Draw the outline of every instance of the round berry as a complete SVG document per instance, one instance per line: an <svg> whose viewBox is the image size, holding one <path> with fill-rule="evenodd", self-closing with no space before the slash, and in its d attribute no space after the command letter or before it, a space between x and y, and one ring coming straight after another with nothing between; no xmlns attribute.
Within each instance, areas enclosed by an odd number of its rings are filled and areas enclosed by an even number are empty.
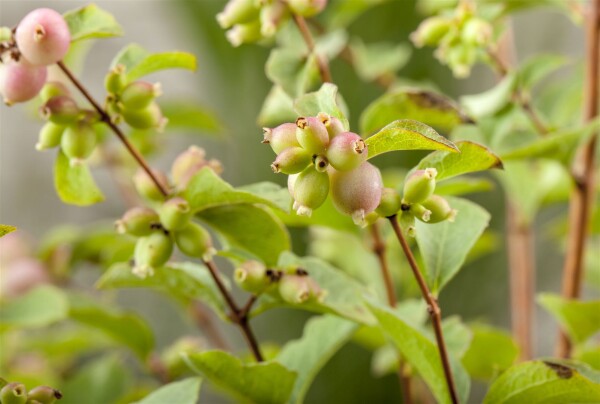
<svg viewBox="0 0 600 404"><path fill-rule="evenodd" d="M37 65L49 65L60 61L68 52L71 38L68 26L62 15L54 10L46 8L39 8L31 12L24 17L18 25L15 34L16 43L23 57L32 64Z"/></svg>
<svg viewBox="0 0 600 404"><path fill-rule="evenodd" d="M180 197L174 197L163 204L159 210L160 221L167 230L172 231L180 229L186 226L189 222L192 215L192 211L188 202L184 199Z"/></svg>
<svg viewBox="0 0 600 404"><path fill-rule="evenodd" d="M399 194L395 189L391 188L384 188L382 191L381 199L376 211L380 216L385 217L390 217L396 215L401 208L401 198Z"/></svg>
<svg viewBox="0 0 600 404"><path fill-rule="evenodd" d="M154 269L163 266L171 257L173 249L173 240L166 234L162 231L154 231L148 236L139 238L135 246L134 257L135 265L133 271L134 274L144 279L147 275L153 275Z"/></svg>
<svg viewBox="0 0 600 404"><path fill-rule="evenodd" d="M330 139L332 139L339 134L346 131L342 122L337 118L323 112L320 112L317 117L325 126L328 132Z"/></svg>
<svg viewBox="0 0 600 404"><path fill-rule="evenodd" d="M45 103L52 98L58 96L69 96L70 92L66 85L61 82L55 81L49 81L45 83L45 84L39 94L41 99L43 103Z"/></svg>
<svg viewBox="0 0 600 404"><path fill-rule="evenodd" d="M184 189L195 174L205 167L208 167L218 174L222 173L222 166L220 162L214 159L209 160L205 160L206 153L203 148L193 145L187 149L176 157L171 167L171 175L174 182L178 189Z"/></svg>
<svg viewBox="0 0 600 404"><path fill-rule="evenodd" d="M155 128L161 132L168 120L164 117L160 108L156 102L152 102L142 109L137 109L123 108L122 114L125 121L132 127L138 129L148 129Z"/></svg>
<svg viewBox="0 0 600 404"><path fill-rule="evenodd" d="M144 170L140 168L133 177L134 186L140 195L149 200L160 201L164 200L164 197L160 190L149 175ZM168 188L168 180L164 173L155 170L151 170L157 180L164 188Z"/></svg>
<svg viewBox="0 0 600 404"><path fill-rule="evenodd" d="M62 135L65 129L64 125L59 125L52 122L47 122L41 129L39 133L38 141L35 146L36 149L40 151L56 147L60 145Z"/></svg>
<svg viewBox="0 0 600 404"><path fill-rule="evenodd" d="M61 137L61 148L65 155L69 158L72 165L80 164L90 156L94 150L97 143L97 135L95 129L90 125L82 121L81 121L67 127Z"/></svg>
<svg viewBox="0 0 600 404"><path fill-rule="evenodd" d="M160 83L153 84L142 81L137 81L127 85L123 90L121 94L120 99L124 107L128 109L141 109L146 107L157 97L162 94Z"/></svg>
<svg viewBox="0 0 600 404"><path fill-rule="evenodd" d="M302 147L312 154L320 154L324 152L329 143L329 135L325 126L317 117L301 117L296 120L297 131L296 129L296 136L298 141Z"/></svg>
<svg viewBox="0 0 600 404"><path fill-rule="evenodd" d="M246 261L239 267L235 269L234 274L235 282L243 289L252 293L261 293L271 284L270 279L267 275L267 269L263 263L256 261Z"/></svg>
<svg viewBox="0 0 600 404"><path fill-rule="evenodd" d="M368 154L367 146L360 136L351 132L345 132L338 135L331 140L327 153L327 157L330 163L336 170L343 171L348 171L357 167L367 160Z"/></svg>
<svg viewBox="0 0 600 404"><path fill-rule="evenodd" d="M123 217L115 222L115 227L118 233L127 233L137 237L146 236L150 234L156 225L160 224L159 215L153 209L145 207L135 207L128 210L123 216Z"/></svg>
<svg viewBox="0 0 600 404"><path fill-rule="evenodd" d="M264 136L262 143L269 144L275 153L278 154L284 150L291 147L299 147L300 145L296 137L296 132L297 126L293 123L285 123L273 128L263 128Z"/></svg>
<svg viewBox="0 0 600 404"><path fill-rule="evenodd" d="M437 170L434 168L428 168L423 170L417 170L408 175L405 181L403 195L403 200L407 203L421 203L432 195L435 189L436 184L435 179L437 175Z"/></svg>
<svg viewBox="0 0 600 404"><path fill-rule="evenodd" d="M184 227L175 232L175 242L181 252L191 257L198 257L208 262L217 253L213 246L212 239L209 232L202 226L196 223L190 222Z"/></svg>
<svg viewBox="0 0 600 404"><path fill-rule="evenodd" d="M74 99L66 95L59 95L50 98L40 109L41 115L46 119L57 124L67 125L73 123L78 119L80 111L78 106Z"/></svg>
<svg viewBox="0 0 600 404"><path fill-rule="evenodd" d="M3 97L5 104L10 105L16 103L28 101L36 96L45 84L47 76L47 68L44 66L33 66L22 58L19 62L9 59L0 64L0 93Z"/></svg>
<svg viewBox="0 0 600 404"><path fill-rule="evenodd" d="M429 218L428 223L437 223L445 220L454 221L457 211L451 208L447 200L442 197L438 195L432 195L425 201L422 204L423 207L431 212Z"/></svg>
<svg viewBox="0 0 600 404"><path fill-rule="evenodd" d="M311 216L313 210L321 206L325 201L328 195L330 185L329 182L329 175L325 172L319 172L310 166L300 173L293 183L293 195L296 205L296 211L299 216Z"/></svg>
<svg viewBox="0 0 600 404"><path fill-rule="evenodd" d="M277 173L281 172L285 174L294 174L299 173L305 169L311 162L311 154L301 147L291 147L284 150L277 156L276 160L272 163L271 167L274 172Z"/></svg>
<svg viewBox="0 0 600 404"><path fill-rule="evenodd" d="M325 8L327 4L327 0L288 0L288 4L292 12L296 14L300 15L304 17L310 17L314 16L319 13Z"/></svg>

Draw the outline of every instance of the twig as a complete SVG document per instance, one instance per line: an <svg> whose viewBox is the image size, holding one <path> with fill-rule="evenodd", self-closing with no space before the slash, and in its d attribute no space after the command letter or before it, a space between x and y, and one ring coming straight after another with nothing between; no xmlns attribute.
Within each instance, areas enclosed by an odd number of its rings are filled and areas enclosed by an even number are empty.
<svg viewBox="0 0 600 404"><path fill-rule="evenodd" d="M578 151L571 173L576 185L571 192L569 211L569 228L567 248L563 270L563 277L562 296L568 299L576 299L580 296L583 273L583 268L591 207L593 206L595 153L598 135L596 132ZM590 3L587 13L586 24L586 60L584 112L584 121L589 122L598 115L599 102L600 70L600 0L596 0ZM556 355L560 357L570 357L571 345L565 333L562 330L556 349Z"/></svg>
<svg viewBox="0 0 600 404"><path fill-rule="evenodd" d="M443 335L441 317L441 310L436 299L430 291L423 276L420 271L414 256L400 228L396 215L388 218L401 246L421 291L422 295L428 306L428 311L431 319L435 334L437 345L441 360L450 396L453 404L459 403L458 395L456 389L450 363L449 357Z"/></svg>
<svg viewBox="0 0 600 404"><path fill-rule="evenodd" d="M324 57L315 53L315 44L311 33L308 27L305 19L301 16L296 14L292 14L293 19L299 30L306 44L309 51L314 54L317 60L319 71L321 78L324 83L332 83L332 78L328 63L327 62Z"/></svg>

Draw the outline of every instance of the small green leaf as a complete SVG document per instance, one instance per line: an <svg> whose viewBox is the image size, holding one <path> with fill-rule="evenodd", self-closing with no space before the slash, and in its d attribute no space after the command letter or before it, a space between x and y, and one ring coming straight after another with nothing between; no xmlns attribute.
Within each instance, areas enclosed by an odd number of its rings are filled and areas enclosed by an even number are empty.
<svg viewBox="0 0 600 404"><path fill-rule="evenodd" d="M113 37L118 36L122 36L123 32L122 28L111 14L101 9L96 4L90 4L80 8L66 12L64 16L70 31L72 42L84 39Z"/></svg>
<svg viewBox="0 0 600 404"><path fill-rule="evenodd" d="M488 225L491 216L486 210L470 201L458 198L448 197L449 205L458 212L454 222L445 221L434 224L429 224L418 221L416 223L416 238L424 265L424 274L428 284L432 291L437 294L456 274L462 266L470 250Z"/></svg>
<svg viewBox="0 0 600 404"><path fill-rule="evenodd" d="M195 56L186 52L177 51L157 53L152 54L137 44L130 44L121 50L113 60L110 67L114 67L119 64L123 65L126 69L126 76L128 81L134 81L144 76L161 70L178 68L195 71L197 66Z"/></svg>
<svg viewBox="0 0 600 404"><path fill-rule="evenodd" d="M576 344L584 342L600 330L600 300L587 301L569 300L557 295L547 293L543 293L536 296L540 305L550 312L568 334L571 340Z"/></svg>
<svg viewBox="0 0 600 404"><path fill-rule="evenodd" d="M542 361L534 361L517 364L506 371L492 384L483 402L485 404L508 404L531 403L560 404L567 403L571 404L600 402L600 373L592 370L585 365L569 361L553 359Z"/></svg>
<svg viewBox="0 0 600 404"><path fill-rule="evenodd" d="M511 73L507 75L493 88L485 92L475 95L463 96L461 99L461 103L470 115L476 118L479 118L495 114L497 112L510 102L516 82L516 75Z"/></svg>
<svg viewBox="0 0 600 404"><path fill-rule="evenodd" d="M88 206L100 202L104 200L104 196L97 186L91 174L88 166L84 164L71 167L69 159L60 150L55 163L54 172L54 181L57 192L61 200L66 203L81 206Z"/></svg>
<svg viewBox="0 0 600 404"><path fill-rule="evenodd" d="M518 72L518 78L520 87L526 89L530 89L550 74L566 64L568 60L563 55L544 54L533 56L523 63Z"/></svg>
<svg viewBox="0 0 600 404"><path fill-rule="evenodd" d="M168 124L169 130L186 130L195 133L199 132L212 135L219 135L223 132L223 127L212 111L209 110L196 102L185 102L179 101L175 102L161 102L161 109L164 116L169 119Z"/></svg>
<svg viewBox="0 0 600 404"><path fill-rule="evenodd" d="M301 116L315 116L320 112L326 113L341 120L345 128L349 128L348 121L344 112L345 106L341 97L338 92L338 88L334 84L328 83L324 83L318 91L302 95L295 101L294 106L296 112Z"/></svg>
<svg viewBox="0 0 600 404"><path fill-rule="evenodd" d="M280 86L274 85L266 97L258 117L257 120L258 125L264 127L273 127L286 122L293 122L298 117L294 109L293 100Z"/></svg>
<svg viewBox="0 0 600 404"><path fill-rule="evenodd" d="M360 118L360 130L365 136L378 130L394 120L403 119L413 119L438 129L445 133L450 133L454 128L462 123L470 122L469 118L461 112L457 105L450 99L440 94L431 91L412 88L399 88L383 95L374 101L365 109Z"/></svg>
<svg viewBox="0 0 600 404"><path fill-rule="evenodd" d="M351 337L357 326L352 322L328 315L324 315L310 320L306 323L302 338L288 343L284 346L275 359L279 363L283 364L287 369L294 371L298 374L290 400L291 403L302 403L312 382L320 370L327 362Z"/></svg>
<svg viewBox="0 0 600 404"><path fill-rule="evenodd" d="M179 404L195 404L198 402L201 383L201 378L194 377L196 378L189 378L164 385L141 400L134 403L135 404L164 404L168 403Z"/></svg>
<svg viewBox="0 0 600 404"><path fill-rule="evenodd" d="M410 326L400 315L389 308L369 299L367 303L370 310L376 317L381 327L407 362L417 370L433 394L438 403L451 403L442 365L436 344L416 329ZM451 366L460 402L467 402L470 386L470 381L466 372L460 363L450 354Z"/></svg>
<svg viewBox="0 0 600 404"><path fill-rule="evenodd" d="M265 181L257 183L242 186L237 188L238 191L250 193L264 200L268 200L282 211L287 212L291 205L291 196L287 188L288 187L282 187L274 183Z"/></svg>
<svg viewBox="0 0 600 404"><path fill-rule="evenodd" d="M297 375L278 363L270 361L258 363L243 363L238 359L230 354L222 351L214 350L187 355L185 359L189 367L195 372L203 376L232 395L239 402L267 403L280 404L288 401Z"/></svg>
<svg viewBox="0 0 600 404"><path fill-rule="evenodd" d="M54 286L44 285L36 288L30 291L25 295L3 304L0 313L0 329L15 327L24 328L40 328L57 322L66 319L68 315L69 305L68 299L62 291Z"/></svg>
<svg viewBox="0 0 600 404"><path fill-rule="evenodd" d="M325 9L325 17L327 22L326 26L334 28L346 27L352 23L357 18L362 15L369 9L391 0L354 0L350 1L337 1L330 3L332 4Z"/></svg>
<svg viewBox="0 0 600 404"><path fill-rule="evenodd" d="M439 174L436 177L436 181L440 181L464 174L497 168L502 170L503 166L499 157L486 147L482 145L468 141L459 141L454 144L458 147L460 154L440 150L431 153L419 162L416 169L435 168Z"/></svg>
<svg viewBox="0 0 600 404"><path fill-rule="evenodd" d="M413 49L406 43L399 44L386 42L364 44L361 40L353 40L350 48L352 52L354 66L358 75L365 81L372 81L380 77L388 76L393 77L394 73L401 68L406 65L410 58ZM397 118L388 119L386 123L398 118L402 117L395 117Z"/></svg>
<svg viewBox="0 0 600 404"><path fill-rule="evenodd" d="M432 128L420 122L406 119L394 121L370 137L365 140L368 147L369 158L372 158L380 154L393 151L408 150L446 150L457 153L460 151L452 142L440 135Z"/></svg>
<svg viewBox="0 0 600 404"><path fill-rule="evenodd" d="M463 178L456 178L436 184L435 193L444 196L448 195L453 196L462 195L471 193L484 192L490 191L494 189L494 183L486 178L473 178L465 177Z"/></svg>
<svg viewBox="0 0 600 404"><path fill-rule="evenodd" d="M8 234L17 230L17 229L15 226L0 224L0 237L2 237Z"/></svg>
<svg viewBox="0 0 600 404"><path fill-rule="evenodd" d="M507 369L515 362L519 354L519 348L510 335L504 331L487 325L479 324L475 324L470 327L473 334L472 341L467 351L463 357L462 362L472 378L484 381L488 381Z"/></svg>
<svg viewBox="0 0 600 404"><path fill-rule="evenodd" d="M316 86L319 80L319 72L316 57L312 54L306 55L296 49L273 49L266 63L265 69L267 77L275 84L284 90L290 97L295 98L300 96Z"/></svg>

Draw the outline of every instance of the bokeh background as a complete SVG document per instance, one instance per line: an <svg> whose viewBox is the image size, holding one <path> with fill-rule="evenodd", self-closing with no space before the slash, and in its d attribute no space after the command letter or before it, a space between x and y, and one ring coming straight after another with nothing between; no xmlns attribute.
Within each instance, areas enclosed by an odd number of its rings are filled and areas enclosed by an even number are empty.
<svg viewBox="0 0 600 404"><path fill-rule="evenodd" d="M214 112L225 128L220 140L202 133L176 133L164 142L164 152L151 163L158 168L167 169L175 156L192 143L206 148L209 156L221 160L225 168L223 177L235 186L265 180L280 181L271 171L269 165L273 157L270 149L260 144L263 135L255 120L270 86L263 70L270 50L256 45L232 48L214 19L225 4L225 0L115 0L95 2L113 14L125 29L125 37L99 41L94 45L81 71L80 78L99 99L103 93L102 81L112 57L126 44L136 42L151 51L184 50L196 54L199 64L198 72L176 71L153 75L151 79L162 83L166 99L186 99L201 103ZM34 148L40 124L33 109L21 106L8 107L0 105L0 222L14 225L34 239L40 239L53 227L66 224L85 225L118 218L125 207L107 171L99 167L94 174L107 198L105 202L88 208L68 206L60 202L53 188L52 166L55 152L38 153ZM440 296L445 315L458 314L466 320L484 319L509 329L508 284L503 239L498 250L464 269ZM370 354L351 343L339 352L320 374L308 395L307 402L391 402L397 399L396 375L375 379L370 373ZM580 61L583 54L583 33L567 17L553 10L536 9L519 14L512 20L516 42L516 55L519 61L535 53L556 52ZM374 7L350 26L351 34L360 36L365 42L380 41L405 42L423 17L418 14L413 0L395 0ZM429 80L451 96L475 93L491 87L495 81L492 73L486 67L476 67L470 79L457 80L433 58L431 49L413 50L410 62L398 73L401 77L416 80ZM155 328L159 347L167 344L183 333L198 334L193 324L176 311L173 305L156 294L140 291L129 291L117 297L123 305L142 314ZM361 111L383 91L375 85L361 82L346 64L337 60L332 62L332 74L349 107L351 123L355 127ZM279 342L299 337L306 314L281 309L257 318L256 327L259 340ZM536 246L538 265L537 290L558 291L562 260L553 243L540 236ZM88 3L83 1L48 1L0 0L0 25L13 26L31 9L44 6L63 12ZM555 325L546 314L538 310L536 331L537 355L550 355L554 341ZM493 214L491 227L502 233L504 226L504 198L498 186L494 192L474 197ZM412 156L399 154L379 160L380 166L409 166L422 156L414 152ZM99 274L90 269L83 269L78 281L93 293L90 285ZM294 231L294 248L299 254L305 250L306 232ZM222 327L230 343L242 347L236 329L226 325ZM544 211L537 223L539 229L560 210ZM221 402L221 398L203 391L204 402ZM477 401L477 387L472 400Z"/></svg>

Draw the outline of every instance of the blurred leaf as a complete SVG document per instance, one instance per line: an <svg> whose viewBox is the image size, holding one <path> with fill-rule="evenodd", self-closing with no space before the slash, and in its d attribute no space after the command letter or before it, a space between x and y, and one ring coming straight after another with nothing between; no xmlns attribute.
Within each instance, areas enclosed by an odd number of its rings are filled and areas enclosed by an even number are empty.
<svg viewBox="0 0 600 404"><path fill-rule="evenodd" d="M277 404L287 402L290 396L297 374L287 369L279 363L270 361L258 363L243 363L237 358L223 351L214 350L186 355L185 359L189 367L195 372L203 376L232 395L239 402L270 403Z"/></svg>
<svg viewBox="0 0 600 404"><path fill-rule="evenodd" d="M516 74L510 73L503 78L496 86L491 89L479 94L466 96L461 97L461 103L470 115L476 118L492 115L496 113L510 102L516 82Z"/></svg>
<svg viewBox="0 0 600 404"><path fill-rule="evenodd" d="M312 382L320 370L328 361L350 338L356 328L356 324L333 316L325 315L310 319L305 325L303 334L301 339L288 342L274 359L288 369L298 374L289 402L294 403L300 403L304 402L306 394Z"/></svg>
<svg viewBox="0 0 600 404"><path fill-rule="evenodd" d="M69 159L62 151L59 151L55 164L54 171L54 182L56 190L61 200L66 203L81 206L88 206L100 202L104 200L104 196L97 186L90 172L89 168L85 163L75 166L71 166Z"/></svg>
<svg viewBox="0 0 600 404"><path fill-rule="evenodd" d="M572 357L577 360L587 364L596 370L600 370L600 345L589 347L576 347L572 353Z"/></svg>
<svg viewBox="0 0 600 404"><path fill-rule="evenodd" d="M225 304L212 278L205 267L199 264L188 262L182 263L170 263L164 267L155 269L154 275L143 279L133 274L131 266L126 263L119 263L106 270L97 283L97 287L101 289L124 288L149 288L163 291L178 299L186 301L196 299L208 304L225 319Z"/></svg>
<svg viewBox="0 0 600 404"><path fill-rule="evenodd" d="M179 101L177 102L161 102L161 109L165 117L169 118L168 125L169 130L178 129L197 131L214 135L221 135L223 130L222 126L214 114L206 108L198 103L191 101L184 102Z"/></svg>
<svg viewBox="0 0 600 404"><path fill-rule="evenodd" d="M269 79L275 84L279 86L292 98L296 98L300 96L316 86L319 79L319 72L316 57L312 54L307 55L303 54L296 49L277 48L272 50L265 66L266 74Z"/></svg>
<svg viewBox="0 0 600 404"><path fill-rule="evenodd" d="M435 168L439 172L436 177L436 181L440 181L464 174L496 168L501 169L503 168L502 162L499 157L486 147L479 144L467 141L459 141L455 143L461 154L439 150L429 154L419 162L416 169Z"/></svg>
<svg viewBox="0 0 600 404"><path fill-rule="evenodd" d="M412 88L400 88L386 93L374 101L365 109L360 118L361 133L366 136L376 131L395 120L410 118L448 133L454 128L462 123L469 122L469 118L464 115L453 101L442 95L431 91Z"/></svg>
<svg viewBox="0 0 600 404"><path fill-rule="evenodd" d="M60 404L101 404L114 403L127 392L132 383L132 378L127 368L118 357L112 355L99 358L85 365L69 378L64 386L60 389L64 397L60 400Z"/></svg>
<svg viewBox="0 0 600 404"><path fill-rule="evenodd" d="M63 15L68 26L71 36L71 43L83 39L100 38L104 38L118 36L122 36L123 32L122 28L111 14L103 10L94 4L90 4L74 10L68 11Z"/></svg>
<svg viewBox="0 0 600 404"><path fill-rule="evenodd" d="M420 122L406 119L394 121L370 137L365 140L368 147L369 158L372 158L380 154L393 151L406 150L448 150L457 153L459 150L451 141L440 135L432 128Z"/></svg>
<svg viewBox="0 0 600 404"><path fill-rule="evenodd" d="M349 25L356 19L369 9L391 0L354 0L350 1L344 0L338 0L336 1L332 1L325 11L325 16L327 21L327 25L336 28L345 27Z"/></svg>
<svg viewBox="0 0 600 404"><path fill-rule="evenodd" d="M376 349L373 353L371 361L371 371L375 377L382 377L397 372L399 367L399 356L397 350L394 346L388 344Z"/></svg>
<svg viewBox="0 0 600 404"><path fill-rule="evenodd" d="M310 218L297 215L294 211L284 214L277 211L275 212L282 221L289 227L299 227L322 226L353 233L357 233L357 227L353 222L350 216L342 214L336 209L331 201L329 197L322 206L315 210Z"/></svg>
<svg viewBox="0 0 600 404"><path fill-rule="evenodd" d="M282 211L287 212L290 210L291 202L291 196L287 188L282 187L274 183L265 181L257 183L245 185L237 188L238 191L247 192L270 202L276 206Z"/></svg>
<svg viewBox="0 0 600 404"><path fill-rule="evenodd" d="M555 359L551 359L543 361L532 361L518 364L510 368L497 378L491 386L483 402L484 404L535 403L561 404L566 403L585 403L600 402L600 373L592 370L585 365L570 361Z"/></svg>
<svg viewBox="0 0 600 404"><path fill-rule="evenodd" d="M269 92L263 104L257 120L259 126L268 127L273 127L286 122L292 122L296 120L297 115L294 109L293 100L280 86L274 85Z"/></svg>
<svg viewBox="0 0 600 404"><path fill-rule="evenodd" d="M366 81L372 81L380 77L387 75L393 76L395 72L407 64L410 58L412 51L411 47L405 43L398 44L386 42L364 44L361 40L357 39L352 41L351 47L353 59L353 65L359 77ZM388 119L386 123L374 129L375 130L389 122L395 119L401 118L404 116L398 116L392 119Z"/></svg>
<svg viewBox="0 0 600 404"><path fill-rule="evenodd" d="M518 71L518 80L520 88L531 89L539 82L553 72L557 70L568 62L567 58L561 55L547 54L538 54L531 57L522 64Z"/></svg>
<svg viewBox="0 0 600 404"><path fill-rule="evenodd" d="M466 177L462 178L455 178L436 184L435 193L444 196L448 195L452 196L468 194L470 193L485 192L490 191L494 189L494 183L488 179L484 178L475 178Z"/></svg>
<svg viewBox="0 0 600 404"><path fill-rule="evenodd" d="M548 119L554 127L561 128L578 127L581 123L581 114L584 90L583 80L584 82L583 64L580 62L576 67L573 74L566 75L565 77L551 80L543 86L540 86L535 98L536 106Z"/></svg>
<svg viewBox="0 0 600 404"><path fill-rule="evenodd" d="M368 307L378 320L379 324L400 352L402 356L411 366L415 368L428 386L438 403L450 403L451 399L448 390L438 350L436 344L416 329L408 325L401 316L391 309L371 300L367 300ZM450 354L450 361L460 402L467 402L470 388L470 381L466 372L460 363Z"/></svg>
<svg viewBox="0 0 600 404"><path fill-rule="evenodd" d="M333 60L345 47L348 41L348 33L344 30L341 29L328 32L323 35L319 36L315 41L315 53L318 55L322 55L329 60Z"/></svg>
<svg viewBox="0 0 600 404"><path fill-rule="evenodd" d="M480 258L496 251L499 249L502 243L502 239L501 235L494 231L489 229L484 231L480 238L476 242L469 252L465 261L465 265L475 261Z"/></svg>
<svg viewBox="0 0 600 404"><path fill-rule="evenodd" d="M113 60L110 67L112 68L120 64L126 67L126 76L128 81L134 81L144 76L161 70L178 68L196 71L196 57L190 53L177 51L152 54L137 44L130 44L121 50Z"/></svg>
<svg viewBox="0 0 600 404"><path fill-rule="evenodd" d="M557 295L549 293L542 293L537 296L538 303L552 314L569 336L572 341L576 344L584 342L600 330L600 300L587 301L569 300Z"/></svg>
<svg viewBox="0 0 600 404"><path fill-rule="evenodd" d="M42 285L15 299L2 304L2 310L0 310L0 329L16 327L23 328L34 328L43 327L65 319L68 317L69 304L68 299L61 290L53 286L47 285Z"/></svg>
<svg viewBox="0 0 600 404"><path fill-rule="evenodd" d="M489 381L510 367L517 359L519 354L519 350L517 345L510 335L510 334L500 329L481 324L474 324L470 326L473 337L471 343L462 359L462 363L472 378L484 381Z"/></svg>
<svg viewBox="0 0 600 404"><path fill-rule="evenodd" d="M70 306L69 317L74 320L80 323L103 332L115 340L123 344L133 350L140 358L145 359L153 349L154 345L154 339L152 331L147 323L137 315L121 313L91 300L84 296L74 294L70 296Z"/></svg>
<svg viewBox="0 0 600 404"><path fill-rule="evenodd" d="M349 127L348 121L344 113L343 108L344 105L341 96L338 92L338 88L334 84L328 83L324 83L318 91L302 95L295 101L294 106L296 112L301 116L316 116L319 112L323 112L339 119L347 130Z"/></svg>
<svg viewBox="0 0 600 404"><path fill-rule="evenodd" d="M457 209L458 213L454 222L445 221L434 224L430 224L416 221L416 238L424 265L423 272L429 286L434 294L438 294L441 290L460 270L470 250L488 225L491 217L487 211L478 205L464 199L449 197L447 199L453 209Z"/></svg>
<svg viewBox="0 0 600 404"><path fill-rule="evenodd" d="M446 317L442 322L442 329L447 348L452 355L457 358L463 358L471 343L473 336L471 330L464 324L459 316ZM430 333L432 341L434 338L434 334Z"/></svg>
<svg viewBox="0 0 600 404"><path fill-rule="evenodd" d="M143 399L134 403L135 404L165 404L169 403L178 404L195 404L198 402L201 383L201 378L188 378L183 380L178 381L167 384L154 391Z"/></svg>
<svg viewBox="0 0 600 404"><path fill-rule="evenodd" d="M227 244L243 249L253 254L268 265L274 265L282 252L290 249L291 245L290 237L283 223L271 212L263 207L247 204L238 204L234 205L225 205L202 210L196 215L226 239Z"/></svg>
<svg viewBox="0 0 600 404"><path fill-rule="evenodd" d="M2 237L8 234L17 230L17 229L15 226L0 224L0 237Z"/></svg>

